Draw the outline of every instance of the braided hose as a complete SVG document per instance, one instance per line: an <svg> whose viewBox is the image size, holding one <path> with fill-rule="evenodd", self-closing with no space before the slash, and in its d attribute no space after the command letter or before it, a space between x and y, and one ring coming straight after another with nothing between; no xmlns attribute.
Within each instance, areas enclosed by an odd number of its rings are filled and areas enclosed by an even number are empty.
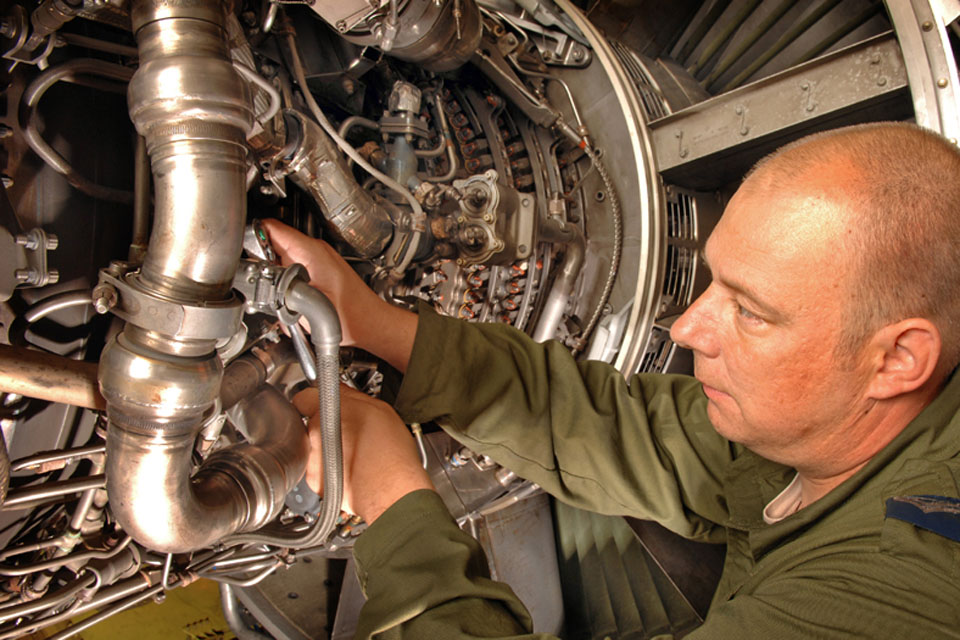
<svg viewBox="0 0 960 640"><path fill-rule="evenodd" d="M324 542L334 527L340 514L343 495L343 474L342 443L340 426L339 375L339 354L321 354L318 348L316 360L319 401L319 415L321 419L321 437L324 487L321 512L315 530L315 534L306 546L311 546Z"/></svg>
<svg viewBox="0 0 960 640"><path fill-rule="evenodd" d="M610 199L614 230L614 244L610 267L601 295L595 308L580 337L576 341L572 351L574 355L578 354L586 345L599 320L612 292L613 285L618 274L622 252L623 236L623 227L622 216L619 199L612 181L598 153L588 145L585 150L603 182Z"/></svg>
<svg viewBox="0 0 960 640"><path fill-rule="evenodd" d="M323 500L320 515L314 525L305 531L291 531L285 527L267 526L257 531L232 535L224 541L229 544L254 543L290 547L307 547L322 544L333 530L341 510L344 480L340 420L339 365L339 346L341 339L341 328L336 310L324 294L302 281L295 281L285 295L285 304L290 311L302 314L310 323L311 339L316 355L317 378L323 467Z"/></svg>

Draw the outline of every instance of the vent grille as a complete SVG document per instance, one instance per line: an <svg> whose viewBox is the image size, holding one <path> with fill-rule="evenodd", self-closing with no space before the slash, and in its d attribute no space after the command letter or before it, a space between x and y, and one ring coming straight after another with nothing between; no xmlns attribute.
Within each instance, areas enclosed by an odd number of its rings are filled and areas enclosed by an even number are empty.
<svg viewBox="0 0 960 640"><path fill-rule="evenodd" d="M610 41L611 47L638 91L647 117L647 122L666 116L670 111L656 86L645 69L642 60L632 51L617 41Z"/></svg>
<svg viewBox="0 0 960 640"><path fill-rule="evenodd" d="M693 199L685 193L675 193L673 197L668 199L666 207L667 213L667 234L669 238L688 240L696 240L695 213Z"/></svg>
<svg viewBox="0 0 960 640"><path fill-rule="evenodd" d="M638 369L638 373L661 372L666 366L673 349L674 343L670 340L668 332L656 327L654 327L651 333L645 353Z"/></svg>

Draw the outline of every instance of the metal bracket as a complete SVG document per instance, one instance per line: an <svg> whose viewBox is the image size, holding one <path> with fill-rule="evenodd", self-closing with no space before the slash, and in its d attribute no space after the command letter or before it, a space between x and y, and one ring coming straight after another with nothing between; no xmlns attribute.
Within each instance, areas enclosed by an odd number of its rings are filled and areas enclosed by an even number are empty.
<svg viewBox="0 0 960 640"><path fill-rule="evenodd" d="M243 306L246 313L263 313L276 316L286 325L297 324L301 314L290 311L285 305L284 298L291 285L298 280L309 281L306 268L299 264L286 267L260 260L241 260L234 282L234 288L241 293L244 299Z"/></svg>
<svg viewBox="0 0 960 640"><path fill-rule="evenodd" d="M56 249L58 245L58 236L45 233L42 229L36 228L22 234L14 235L4 228L0 226L0 301L9 300L15 288L36 288L57 283L59 279L59 271L48 267L48 252Z"/></svg>

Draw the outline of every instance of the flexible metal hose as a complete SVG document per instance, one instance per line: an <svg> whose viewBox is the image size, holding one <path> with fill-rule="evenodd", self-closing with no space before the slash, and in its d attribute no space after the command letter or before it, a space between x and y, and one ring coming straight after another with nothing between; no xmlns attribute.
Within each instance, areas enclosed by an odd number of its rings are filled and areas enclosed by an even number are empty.
<svg viewBox="0 0 960 640"><path fill-rule="evenodd" d="M323 469L323 501L319 518L308 531L293 531L280 527L265 527L259 531L232 535L225 541L229 544L252 543L294 547L313 546L324 542L334 528L341 509L344 483L340 421L339 370L339 347L341 339L341 329L336 310L324 294L301 280L292 284L285 296L284 303L291 312L303 314L310 325L312 342L316 356Z"/></svg>
<svg viewBox="0 0 960 640"><path fill-rule="evenodd" d="M611 215L613 219L614 242L609 271L600 297L594 310L581 335L577 340L572 351L574 355L580 352L586 345L608 301L619 270L622 252L623 238L623 227L620 203L615 187L604 164L596 151L586 145L585 150L604 184L611 206Z"/></svg>

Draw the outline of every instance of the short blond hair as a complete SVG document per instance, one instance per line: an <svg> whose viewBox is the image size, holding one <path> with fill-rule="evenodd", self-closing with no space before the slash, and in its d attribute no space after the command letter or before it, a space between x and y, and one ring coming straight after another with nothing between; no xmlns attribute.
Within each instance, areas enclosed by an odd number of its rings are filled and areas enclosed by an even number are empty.
<svg viewBox="0 0 960 640"><path fill-rule="evenodd" d="M934 323L941 333L942 349L937 374L942 379L960 363L960 154L956 145L939 135L912 123L884 122L851 126L814 134L787 145L759 162L747 175L772 172L777 183L803 190L804 176L830 180L831 168L842 168L834 197L842 197L845 208L853 215L852 232L842 240L852 266L846 279L851 300L837 348L844 354L856 353L868 337L885 325L912 317L923 317Z"/></svg>

